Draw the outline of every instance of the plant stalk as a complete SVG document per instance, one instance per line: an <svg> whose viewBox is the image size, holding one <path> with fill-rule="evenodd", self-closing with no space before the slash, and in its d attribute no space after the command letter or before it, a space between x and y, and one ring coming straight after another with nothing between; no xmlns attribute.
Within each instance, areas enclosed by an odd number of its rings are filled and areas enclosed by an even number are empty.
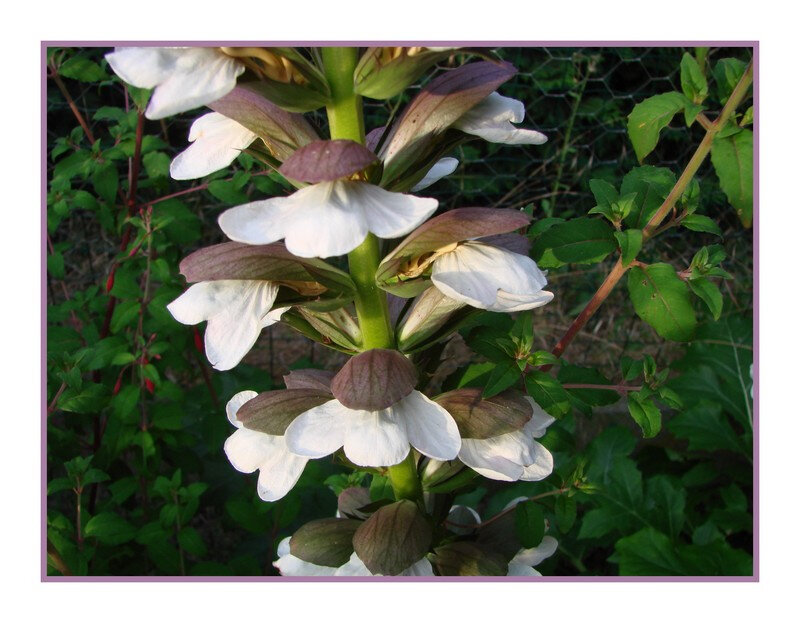
<svg viewBox="0 0 800 623"><path fill-rule="evenodd" d="M362 335L362 346L364 350L379 348L394 348L394 338L389 316L387 296L376 284L375 276L381 257L379 239L370 232L363 242L348 255L350 274L356 286L355 306ZM321 50L324 69L331 91L331 102L326 109L329 122L331 139L349 139L363 144L365 140L362 99L353 90L353 75L358 59L357 48L326 47ZM397 499L421 500L422 491L412 450L403 462L388 468L388 474Z"/></svg>

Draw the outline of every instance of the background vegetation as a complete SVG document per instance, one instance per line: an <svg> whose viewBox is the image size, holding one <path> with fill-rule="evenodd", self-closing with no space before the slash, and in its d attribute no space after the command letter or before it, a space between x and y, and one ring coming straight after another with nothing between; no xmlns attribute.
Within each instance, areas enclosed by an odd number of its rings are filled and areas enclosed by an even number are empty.
<svg viewBox="0 0 800 623"><path fill-rule="evenodd" d="M48 565L51 574L132 575L272 575L276 543L308 520L335 514L337 493L353 481L366 485L378 500L386 484L381 477L351 475L324 461L310 462L298 486L278 503L263 503L255 494L254 478L232 470L221 448L231 429L224 415L224 402L238 390L278 388L288 369L341 364L338 354L306 341L281 324L264 333L256 348L237 369L222 373L209 369L197 329L176 323L164 307L184 290L177 262L195 248L223 240L215 218L226 207L288 191L287 184L243 155L231 168L194 183L175 182L167 175L170 159L184 148L193 113L154 123L136 112L143 93L129 92L104 64L103 49L52 49L48 55L48 428ZM727 257L721 266L734 277L722 282L724 304L718 321L700 299L692 300L700 325L690 343L666 342L636 315L621 284L573 343L556 375L562 383L636 385L661 373L684 407L665 411L661 433L645 440L617 391L569 388L562 398L564 415L543 440L556 456L556 473L545 483L498 483L487 481L461 500L490 518L512 498L566 490L542 499L560 552L538 567L544 575L748 575L752 573L752 238L723 193L710 161L699 170L699 213L713 218L723 235L672 228L645 249L638 259L688 268L698 247L719 244ZM602 178L616 185L638 163L625 129L635 103L667 91L680 91L681 48L514 48L497 51L521 70L501 92L526 102L528 124L551 137L541 148L470 144L460 149L458 171L429 190L446 207L524 207L538 220L581 217L597 204L588 182ZM512 318L486 313L448 344L431 384L445 389L489 373L504 359L496 344L516 330ZM535 313L534 349L551 349L600 284L613 262L609 260L553 268L548 275L556 300ZM678 115L646 162L680 172L704 134L698 123L687 129ZM714 106L726 97L727 57L749 62L750 49L710 49L706 61ZM391 110L372 104L367 111L367 129L383 124ZM578 472L586 485L579 490L569 487ZM397 98L388 108L399 109L404 100Z"/></svg>

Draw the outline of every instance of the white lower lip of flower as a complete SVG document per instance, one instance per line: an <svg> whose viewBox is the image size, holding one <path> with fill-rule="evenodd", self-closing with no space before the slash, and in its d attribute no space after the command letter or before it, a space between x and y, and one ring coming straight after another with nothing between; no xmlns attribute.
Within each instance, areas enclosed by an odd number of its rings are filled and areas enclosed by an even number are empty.
<svg viewBox="0 0 800 623"><path fill-rule="evenodd" d="M231 164L241 152L256 140L257 136L239 123L215 112L201 116L193 122L189 135L190 146L174 158L170 166L170 174L173 179L180 180L197 179L224 168Z"/></svg>
<svg viewBox="0 0 800 623"><path fill-rule="evenodd" d="M382 238L395 238L409 233L430 216L439 204L437 200L387 191L377 186L363 182L338 181L324 182L303 188L288 197L278 197L246 204L228 210L219 217L220 227L231 240L251 244L266 244L284 239L287 249L298 257L330 257L349 253L363 242L369 231Z"/></svg>
<svg viewBox="0 0 800 623"><path fill-rule="evenodd" d="M526 144L540 145L547 141L547 136L537 131L518 128L511 124L524 121L525 109L523 103L515 99L502 96L495 92L490 95L460 118L453 127L462 131L479 137L490 142L515 145Z"/></svg>
<svg viewBox="0 0 800 623"><path fill-rule="evenodd" d="M213 367L219 370L228 370L237 365L255 343L262 329L278 321L281 315L287 308L271 309L278 292L278 286L268 281L244 280L219 280L194 284L182 295L166 307L178 322L191 325L207 320L208 324L205 334L205 344L206 356Z"/></svg>
<svg viewBox="0 0 800 623"><path fill-rule="evenodd" d="M546 535L537 547L519 550L509 562L507 576L542 576L539 572L533 567L554 554L558 546L558 542L554 537ZM477 512L466 506L457 505L452 507L448 515L448 521L458 524L481 524L481 519ZM513 500L503 509L506 510L520 502L529 499L524 496ZM457 530L458 526L450 526L449 529L457 534L467 534L472 530Z"/></svg>
<svg viewBox="0 0 800 623"><path fill-rule="evenodd" d="M316 565L305 561L290 554L290 541L291 537L285 537L279 544L277 551L279 558L273 564L280 572L284 576L333 576L338 568Z"/></svg>
<svg viewBox="0 0 800 623"><path fill-rule="evenodd" d="M141 88L154 88L146 113L147 119L159 119L202 106L222 97L235 88L237 77L245 71L245 66L215 48L193 47L131 47L117 49L105 56L111 67L125 82Z"/></svg>
<svg viewBox="0 0 800 623"><path fill-rule="evenodd" d="M343 576L347 577L374 576L354 552L348 562L338 568L317 565L305 561L290 554L290 536L280 542L277 551L279 558L273 564L285 577L296 576ZM399 576L434 576L431 563L424 557L399 574Z"/></svg>
<svg viewBox="0 0 800 623"><path fill-rule="evenodd" d="M225 441L224 450L233 467L242 473L251 473L259 469L257 492L262 500L270 502L281 499L292 489L299 479L309 459L295 455L288 450L283 436L269 434L247 429L236 418L237 411L244 403L257 396L255 391L243 391L233 396L226 406L228 420L238 429Z"/></svg>
<svg viewBox="0 0 800 623"><path fill-rule="evenodd" d="M352 577L359 576L379 576L382 574L372 574L354 551L349 561L335 571L334 576L348 576ZM413 565L396 575L401 576L434 576L432 565L426 557L412 564Z"/></svg>
<svg viewBox="0 0 800 623"><path fill-rule="evenodd" d="M431 280L439 290L449 297L478 308L502 312L509 312L537 308L553 300L553 294L542 289L547 285L546 277L533 260L528 257L500 248L474 241L468 241L435 259L432 268Z"/></svg>
<svg viewBox="0 0 800 623"><path fill-rule="evenodd" d="M543 436L554 419L545 412L530 398L526 397L533 409L533 415L521 430L485 439L463 439L459 457L462 462L480 474L492 479L506 481L538 481L550 476L554 467L552 454L541 444L534 439Z"/></svg>
<svg viewBox="0 0 800 623"><path fill-rule="evenodd" d="M457 455L461 444L456 423L448 412L418 391L413 392L388 408L378 411L365 411L349 409L336 400L331 400L300 415L289 425L285 435L288 447L293 453L311 458L320 458L330 454L342 447L349 460L360 466L390 466L401 462L407 455L411 445L424 455L440 460L451 460Z"/></svg>
<svg viewBox="0 0 800 623"><path fill-rule="evenodd" d="M411 188L411 192L417 192L430 186L442 178L452 174L458 166L459 162L456 158L446 157L437 161L427 172L423 178L415 186Z"/></svg>

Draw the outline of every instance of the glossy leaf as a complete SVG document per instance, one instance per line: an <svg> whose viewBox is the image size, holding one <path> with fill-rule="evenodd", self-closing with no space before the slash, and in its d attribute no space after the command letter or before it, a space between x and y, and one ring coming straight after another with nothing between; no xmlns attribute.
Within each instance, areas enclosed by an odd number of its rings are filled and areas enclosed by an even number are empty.
<svg viewBox="0 0 800 623"><path fill-rule="evenodd" d="M673 267L668 264L660 263L644 267L634 266L628 273L628 287L632 303L638 316L653 327L660 336L666 339L678 341L686 341L692 339L697 323L688 295L688 286L677 275Z"/></svg>

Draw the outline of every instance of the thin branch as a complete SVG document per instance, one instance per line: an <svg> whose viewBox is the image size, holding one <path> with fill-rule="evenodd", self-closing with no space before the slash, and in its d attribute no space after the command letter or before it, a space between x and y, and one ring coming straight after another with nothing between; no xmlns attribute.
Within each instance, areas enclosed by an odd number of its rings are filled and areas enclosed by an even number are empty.
<svg viewBox="0 0 800 623"><path fill-rule="evenodd" d="M49 68L49 76L55 83L62 94L76 119L83 130L90 144L94 144L95 138L91 130L68 91L64 83L58 73L56 68L52 64Z"/></svg>
<svg viewBox="0 0 800 623"><path fill-rule="evenodd" d="M744 99L753 79L753 67L752 61L736 86L719 116L712 124L672 190L662 204L643 229L643 242L654 236L662 222L672 210L710 151L714 137L722 129L737 107ZM556 357L560 357L575 337L602 304L630 266L623 266L621 259L619 259L600 287L554 348L552 352ZM546 371L551 367L546 365L542 370Z"/></svg>

